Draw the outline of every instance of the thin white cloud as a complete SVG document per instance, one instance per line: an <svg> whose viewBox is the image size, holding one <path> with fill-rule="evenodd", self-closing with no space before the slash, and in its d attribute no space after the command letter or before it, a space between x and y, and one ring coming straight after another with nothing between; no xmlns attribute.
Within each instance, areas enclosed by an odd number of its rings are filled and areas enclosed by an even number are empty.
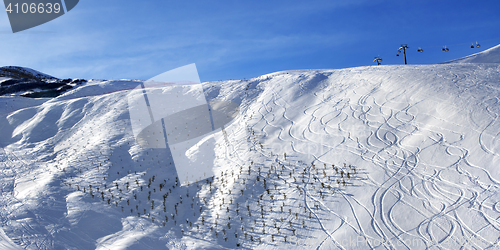
<svg viewBox="0 0 500 250"><path fill-rule="evenodd" d="M184 16L180 14L174 18L162 16L162 10L150 10L150 16L144 16L145 12L126 5L137 2L112 0L103 2L83 1L72 11L53 21L30 30L14 34L4 34L0 45L6 49L0 59L0 64L27 66L62 78L71 77L102 78L114 79L121 78L147 78L160 72L196 61L206 65L226 66L237 61L273 58L305 54L319 47L339 45L355 38L353 35L331 31L322 33L308 32L284 32L278 29L280 20L285 17L291 22L299 20L317 12L366 2L366 0L350 1L291 1L271 2L243 2L230 8L221 3L217 10L204 16ZM0 29L10 30L7 16L4 11L0 16ZM204 12L197 9L194 14ZM274 23L276 27L267 27ZM142 16L136 17L136 12Z"/></svg>

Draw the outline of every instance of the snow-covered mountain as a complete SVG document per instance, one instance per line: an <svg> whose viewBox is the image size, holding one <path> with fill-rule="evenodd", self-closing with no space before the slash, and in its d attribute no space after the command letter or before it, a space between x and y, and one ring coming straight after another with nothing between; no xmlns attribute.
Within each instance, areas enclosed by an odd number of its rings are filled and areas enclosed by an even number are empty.
<svg viewBox="0 0 500 250"><path fill-rule="evenodd" d="M16 79L20 79L24 78L36 80L57 80L58 78L48 75L32 69L24 67L14 66L3 66L5 67L0 67L0 77L6 77Z"/></svg>
<svg viewBox="0 0 500 250"><path fill-rule="evenodd" d="M54 97L63 93L79 84L87 81L82 79L66 79L62 80L29 68L14 66L0 67L0 96L10 95L11 96L19 96L35 98Z"/></svg>
<svg viewBox="0 0 500 250"><path fill-rule="evenodd" d="M248 80L207 82L203 86L208 100L224 100L240 104L239 115L225 128L226 138L219 138L215 151L218 159L214 177L186 186L179 185L170 153L165 149L141 149L133 136L126 97L141 81L89 81L55 98L32 99L15 96L0 96L0 164L1 210L0 248L7 249L367 249L493 249L500 247L500 123L498 119L500 112L500 63L451 63L438 65L376 66L331 70L305 70L277 72Z"/></svg>

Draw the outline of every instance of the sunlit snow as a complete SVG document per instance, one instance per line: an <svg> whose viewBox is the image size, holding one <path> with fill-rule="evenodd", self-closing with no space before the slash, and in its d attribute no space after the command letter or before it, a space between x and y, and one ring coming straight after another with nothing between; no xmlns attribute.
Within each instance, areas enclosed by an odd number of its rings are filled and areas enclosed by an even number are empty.
<svg viewBox="0 0 500 250"><path fill-rule="evenodd" d="M411 65L375 66L330 70L301 70L277 72L247 80L208 82L202 84L207 102L225 101L240 104L236 118L214 137L215 176L181 187L171 153L167 148L144 148L137 144L129 111L128 95L141 82L131 80L109 81L90 81L56 98L36 99L8 96L0 97L0 158L1 218L0 249L345 249L494 249L500 247L500 121L500 65L496 59L500 46L466 61L476 63L453 63L433 65ZM185 151L187 159L201 157L199 148L208 138ZM170 91L166 85L161 91Z"/></svg>

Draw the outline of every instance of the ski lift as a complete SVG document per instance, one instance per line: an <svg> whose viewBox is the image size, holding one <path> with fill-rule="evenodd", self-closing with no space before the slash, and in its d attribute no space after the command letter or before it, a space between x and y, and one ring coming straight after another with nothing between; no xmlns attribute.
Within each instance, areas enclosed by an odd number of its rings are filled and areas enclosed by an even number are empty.
<svg viewBox="0 0 500 250"><path fill-rule="evenodd" d="M382 64L380 63L382 60L383 59L379 57L375 57L375 60L374 58L373 62L377 62L377 66L378 65Z"/></svg>
<svg viewBox="0 0 500 250"><path fill-rule="evenodd" d="M442 51L448 52L449 51L449 47L448 49L445 45L442 49Z"/></svg>
<svg viewBox="0 0 500 250"><path fill-rule="evenodd" d="M422 50L420 46L417 51L418 52L422 53L423 52L423 48Z"/></svg>
<svg viewBox="0 0 500 250"><path fill-rule="evenodd" d="M476 47L479 48L481 46L476 40Z"/></svg>
<svg viewBox="0 0 500 250"><path fill-rule="evenodd" d="M475 48L474 44L472 42L470 48Z"/></svg>
<svg viewBox="0 0 500 250"><path fill-rule="evenodd" d="M399 52L400 54L402 49L403 50L405 65L407 64L406 53L406 49L408 49L410 48L406 45L408 44L402 44L400 48L399 47L397 56L399 56Z"/></svg>

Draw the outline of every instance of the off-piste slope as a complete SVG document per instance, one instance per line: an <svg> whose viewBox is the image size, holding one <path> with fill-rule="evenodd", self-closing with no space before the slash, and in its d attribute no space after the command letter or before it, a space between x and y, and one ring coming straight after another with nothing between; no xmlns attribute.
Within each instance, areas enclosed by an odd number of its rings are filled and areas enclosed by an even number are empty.
<svg viewBox="0 0 500 250"><path fill-rule="evenodd" d="M136 143L131 128L127 104L128 89L138 86L138 81L117 81L91 82L41 104L30 103L2 116L0 140L3 148L0 152L2 241L0 246L34 249L235 249L286 249L418 249L499 248L500 214L499 124L500 64L443 64L420 66L379 66L332 70L312 70L279 72L248 80L203 83L207 98L240 102L240 115L226 128L216 147L215 177L185 186L179 185L169 151L165 149L142 149Z"/></svg>

